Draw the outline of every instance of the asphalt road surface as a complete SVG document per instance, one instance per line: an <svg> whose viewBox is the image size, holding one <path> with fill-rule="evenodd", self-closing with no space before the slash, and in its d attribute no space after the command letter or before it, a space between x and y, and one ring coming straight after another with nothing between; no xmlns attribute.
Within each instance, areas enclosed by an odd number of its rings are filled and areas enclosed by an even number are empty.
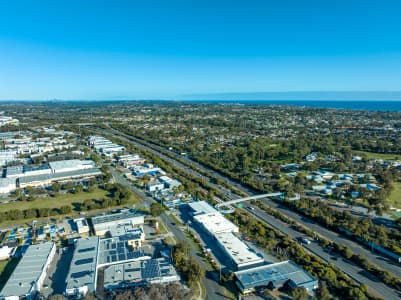
<svg viewBox="0 0 401 300"><path fill-rule="evenodd" d="M401 293L387 286L358 266L339 255L334 253L330 253L316 242L314 240L309 244L302 244L302 246L312 253L318 256L325 261L333 264L353 279L361 284L365 284L371 292L385 299L400 299ZM304 235L292 229L288 224L274 218L264 212L256 206L248 205L254 208L248 211L259 219L264 221L274 228L279 230L289 236L295 239Z"/></svg>
<svg viewBox="0 0 401 300"><path fill-rule="evenodd" d="M224 299L224 287L220 285L217 281L218 277L215 274L204 261L203 258L199 252L194 246L192 242L170 217L167 213L163 213L161 217L170 231L173 233L177 240L186 241L190 248L190 256L196 259L197 261L206 272L206 276L203 281L206 291L206 295L205 299L211 300L218 299ZM134 192L143 200L146 207L150 207L151 204L156 202L155 200L147 195L139 189L137 189L114 169L110 167L110 171L116 181L121 184L127 186Z"/></svg>
<svg viewBox="0 0 401 300"><path fill-rule="evenodd" d="M140 140L114 131L104 131L102 132L116 137L131 143L136 146L157 155L168 162L192 175L206 180L213 187L222 192L227 194L226 190L215 184L209 178L188 166L203 170L237 189L250 195L257 194L252 190L234 181L229 178L185 157L172 152L168 156L162 153L167 151L166 149ZM309 221L296 213L282 207L272 200L266 199L266 203L277 209L288 217L297 221L305 226L314 230L328 240L339 241L338 243L342 244L346 241L348 247L356 253L364 256L369 260L373 262L380 260L379 266L388 271L393 273L396 269L399 273L399 266L394 263L389 262L387 259L372 253L360 246L356 243L334 233L313 222ZM401 295L400 293L380 282L365 271L351 262L339 257L338 257L330 263L332 263L349 276L358 282L368 285L371 291L385 299L399 299ZM276 228L289 236L296 236L300 234L285 226L280 226ZM305 246L309 250L320 257L325 256L324 250L318 254ZM235 199L240 197L232 193L228 194L230 199ZM280 222L269 215L269 221L274 220ZM181 163L184 159L186 164ZM292 230L293 235L289 234ZM316 245L308 246L312 247Z"/></svg>

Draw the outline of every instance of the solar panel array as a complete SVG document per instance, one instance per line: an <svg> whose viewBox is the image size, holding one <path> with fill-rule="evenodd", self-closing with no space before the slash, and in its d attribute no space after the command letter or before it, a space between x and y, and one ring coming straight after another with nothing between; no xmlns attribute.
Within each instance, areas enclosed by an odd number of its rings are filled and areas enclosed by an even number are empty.
<svg viewBox="0 0 401 300"><path fill-rule="evenodd" d="M143 261L143 267L141 270L141 275L143 279L159 277L160 275L160 269L159 264L157 260L151 259L152 260Z"/></svg>
<svg viewBox="0 0 401 300"><path fill-rule="evenodd" d="M107 240L101 240L100 245L101 243L100 250L101 255L100 260L100 264L108 263L116 263L129 260L135 259L145 255L145 251L141 250L131 252L127 241L123 241L119 238L112 238Z"/></svg>
<svg viewBox="0 0 401 300"><path fill-rule="evenodd" d="M165 258L160 258L158 259L150 259L134 261L126 263L114 265L107 267L104 272L104 285L105 289L111 288L112 289L116 288L116 285L121 284L124 286L128 283L141 284L145 284L164 283L181 280L180 279L173 265Z"/></svg>

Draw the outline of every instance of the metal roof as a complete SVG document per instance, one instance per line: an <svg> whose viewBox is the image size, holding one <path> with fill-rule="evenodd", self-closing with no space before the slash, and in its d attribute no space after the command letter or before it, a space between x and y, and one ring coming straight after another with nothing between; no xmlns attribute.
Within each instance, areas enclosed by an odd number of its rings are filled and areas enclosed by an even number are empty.
<svg viewBox="0 0 401 300"><path fill-rule="evenodd" d="M120 263L137 260L149 259L151 257L142 250L135 251L131 251L129 244L128 246L128 241L136 237L129 235L123 235L121 236L105 239L101 239L99 243L99 249L98 266L102 266Z"/></svg>
<svg viewBox="0 0 401 300"><path fill-rule="evenodd" d="M236 277L244 289L250 289L259 286L266 285L270 283L283 283L290 280L297 286L301 286L311 284L317 284L317 280L292 261L284 261L280 262L235 272Z"/></svg>
<svg viewBox="0 0 401 300"><path fill-rule="evenodd" d="M12 274L3 288L0 294L0 297L15 296L22 296L30 294L34 290L34 286L41 274L47 270L43 269L55 244L51 242L35 245L30 245L28 248Z"/></svg>
<svg viewBox="0 0 401 300"><path fill-rule="evenodd" d="M55 173L49 174L43 174L27 176L19 178L19 183L22 184L28 184L33 182L44 181L50 181L63 180L73 178L78 178L88 176L94 176L99 175L101 174L101 170L97 168L87 168L89 169L84 169L72 171Z"/></svg>
<svg viewBox="0 0 401 300"><path fill-rule="evenodd" d="M104 285L106 289L121 284L126 284L135 283L137 284L149 282L149 283L156 282L178 281L180 278L171 262L165 258L161 258L157 259L150 259L114 265L105 269L104 274Z"/></svg>
<svg viewBox="0 0 401 300"><path fill-rule="evenodd" d="M264 262L263 256L257 253L251 248L231 232L226 233L218 233L214 235L220 245L229 256L239 269L242 266L260 264Z"/></svg>
<svg viewBox="0 0 401 300"><path fill-rule="evenodd" d="M192 210L193 211L193 215L206 214L213 213L217 213L218 211L213 207L211 205L204 201L198 201L196 202L192 202L188 204Z"/></svg>
<svg viewBox="0 0 401 300"><path fill-rule="evenodd" d="M56 171L66 169L77 168L81 168L88 165L94 166L94 162L90 160L82 160L76 159L72 159L70 160L65 160L49 162L49 165L52 170Z"/></svg>
<svg viewBox="0 0 401 300"><path fill-rule="evenodd" d="M75 248L69 271L67 277L66 281L67 283L66 290L71 289L87 286L90 291L95 291L96 287L96 271L97 265L99 237L88 237L90 238L80 239L76 240Z"/></svg>
<svg viewBox="0 0 401 300"><path fill-rule="evenodd" d="M124 220L127 220L131 218L140 217L144 215L143 213L138 212L134 210L126 210L124 211L120 211L122 212L108 214L92 217L92 221L93 225L95 225L112 222Z"/></svg>

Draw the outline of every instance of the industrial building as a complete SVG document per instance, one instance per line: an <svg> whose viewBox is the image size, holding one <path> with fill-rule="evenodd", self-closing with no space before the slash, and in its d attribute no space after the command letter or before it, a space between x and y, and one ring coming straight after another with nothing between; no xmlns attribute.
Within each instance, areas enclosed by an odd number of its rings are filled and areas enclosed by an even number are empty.
<svg viewBox="0 0 401 300"><path fill-rule="evenodd" d="M105 269L104 274L104 284L105 290L111 291L117 289L126 288L141 285L156 284L160 284L179 281L180 278L171 262L165 258L161 258L157 259L151 259L119 264L111 266Z"/></svg>
<svg viewBox="0 0 401 300"><path fill-rule="evenodd" d="M150 180L146 185L146 190L149 192L155 192L163 190L165 187L164 183L163 183L157 179L152 179L154 180Z"/></svg>
<svg viewBox="0 0 401 300"><path fill-rule="evenodd" d="M53 259L56 252L56 244L51 242L29 246L19 263L0 293L0 299L5 300L27 299L28 300L34 299L37 293L41 291L42 286L47 274L48 267Z"/></svg>
<svg viewBox="0 0 401 300"><path fill-rule="evenodd" d="M134 226L130 224L125 224L127 225L120 225L114 228L111 228L109 232L112 237L127 236L131 237L128 240L128 244L131 248L136 249L140 248L145 240L145 235L144 230L142 226Z"/></svg>
<svg viewBox="0 0 401 300"><path fill-rule="evenodd" d="M253 266L264 264L264 259L262 255L257 253L244 242L235 235L239 230L238 226L237 226L227 219L218 211L207 203L203 201L196 202L193 202L188 204L193 221L200 226L200 228L212 237L216 242L216 244L224 254L227 259L228 267L233 270L239 270Z"/></svg>
<svg viewBox="0 0 401 300"><path fill-rule="evenodd" d="M16 181L15 179L5 178L0 178L0 194L7 194L11 192L16 190Z"/></svg>
<svg viewBox="0 0 401 300"><path fill-rule="evenodd" d="M132 169L135 176L140 177L146 175L154 176L155 175L162 174L160 175L165 175L165 173L161 168L157 167L152 164L143 164L145 165L141 165L133 167Z"/></svg>
<svg viewBox="0 0 401 300"><path fill-rule="evenodd" d="M239 232L239 228L234 224L223 216L223 215L214 208L204 201L199 201L195 202L188 203L190 209L190 213L194 221L200 225L202 229L214 236L214 234L225 232Z"/></svg>
<svg viewBox="0 0 401 300"><path fill-rule="evenodd" d="M71 171L54 173L48 174L27 176L19 178L17 178L16 183L17 187L24 188L28 186L37 187L43 186L47 186L56 181L67 181L90 178L98 176L102 174L100 169L96 168L90 168L86 169L83 169Z"/></svg>
<svg viewBox="0 0 401 300"><path fill-rule="evenodd" d="M217 244L222 250L225 254L230 260L233 266L232 269L239 270L250 267L264 264L264 259L262 255L257 253L251 248L249 247L235 235L231 232L218 233L214 235L215 239L217 240Z"/></svg>
<svg viewBox="0 0 401 300"><path fill-rule="evenodd" d="M114 228L120 225L130 224L133 226L140 225L144 224L144 214L138 211L126 209L128 210L122 210L116 213L106 214L92 217L92 222L96 236L103 236Z"/></svg>
<svg viewBox="0 0 401 300"><path fill-rule="evenodd" d="M194 216L193 219L196 222L206 231L213 235L220 233L227 232L227 233L231 232L235 232L238 233L239 231L239 227L234 224L223 216L220 212L214 212L216 213L203 214Z"/></svg>
<svg viewBox="0 0 401 300"><path fill-rule="evenodd" d="M9 125L17 125L19 124L19 120L12 117L6 116L3 115L3 112L1 112L0 115L0 127L8 124Z"/></svg>
<svg viewBox="0 0 401 300"><path fill-rule="evenodd" d="M116 144L109 140L103 137L99 136L91 136L89 140L90 145L94 148L96 152L101 153L105 155L110 157L114 155L122 152L126 150L123 146Z"/></svg>
<svg viewBox="0 0 401 300"><path fill-rule="evenodd" d="M0 247L0 261L3 260L5 260L11 257L15 252L17 248L15 247L9 247L6 245L2 245L4 246Z"/></svg>
<svg viewBox="0 0 401 300"><path fill-rule="evenodd" d="M290 288L303 287L310 291L318 287L318 280L313 277L293 262L291 261L284 261L276 263L270 264L235 272L236 284L242 294L249 294L259 288L268 288L274 290L286 285Z"/></svg>
<svg viewBox="0 0 401 300"><path fill-rule="evenodd" d="M204 201L198 201L189 203L188 204L190 211L190 215L193 216L204 214L214 213L218 212L216 209L206 202Z"/></svg>
<svg viewBox="0 0 401 300"><path fill-rule="evenodd" d="M3 169L3 178L0 178L0 193L8 193L13 191L17 188L24 188L29 186L36 187L48 186L55 181L65 181L89 178L101 175L101 170L94 167L94 162L90 160L63 160L52 162L38 166L10 166Z"/></svg>
<svg viewBox="0 0 401 300"><path fill-rule="evenodd" d="M15 179L23 177L41 175L51 174L51 170L48 164L43 164L39 166L24 166L20 165L16 166L8 166L3 172L6 178L15 178Z"/></svg>
<svg viewBox="0 0 401 300"><path fill-rule="evenodd" d="M79 170L95 168L95 164L94 161L90 160L83 160L73 159L71 160L65 160L49 162L49 164L52 173L60 173Z"/></svg>
<svg viewBox="0 0 401 300"><path fill-rule="evenodd" d="M145 159L136 154L128 154L126 155L122 155L117 158L119 163L126 168L129 168L134 166L141 165L145 163Z"/></svg>
<svg viewBox="0 0 401 300"><path fill-rule="evenodd" d="M124 263L132 261L142 260L151 258L150 254L146 254L143 250L137 250L130 246L130 241L138 238L139 237L132 234L129 234L116 237L104 239L99 240L99 252L97 264L97 267L103 267L120 263Z"/></svg>
<svg viewBox="0 0 401 300"><path fill-rule="evenodd" d="M278 288L287 283L290 288L299 287L304 287L309 290L315 289L318 285L318 281L294 263L290 261L286 261L272 264L266 264L262 255L258 253L250 247L235 234L238 232L238 227L227 219L213 207L204 201L188 203L189 212L193 220L216 241L216 244L220 249L227 259L227 267L235 271L236 280L236 284L243 294L251 293L257 288L261 287Z"/></svg>
<svg viewBox="0 0 401 300"><path fill-rule="evenodd" d="M81 297L85 295L89 292L95 292L97 281L97 266L99 237L90 237L83 239L78 239L75 243L75 248L69 271L66 280L66 284L65 295L68 297Z"/></svg>
<svg viewBox="0 0 401 300"><path fill-rule="evenodd" d="M15 161L17 153L15 150L0 150L0 165L4 165L8 163L9 162Z"/></svg>
<svg viewBox="0 0 401 300"><path fill-rule="evenodd" d="M138 247L144 239L144 233L142 228L132 228L129 226L125 229L125 225L121 225L113 232L118 235L111 238L101 239L97 237L82 238L75 241L75 248L66 281L66 288L64 294L68 297L72 297L79 298L84 296L89 292L95 292L96 289L98 269L113 266L119 264L127 264L151 259L151 255L146 253ZM115 279L114 284L117 284L117 279Z"/></svg>
<svg viewBox="0 0 401 300"><path fill-rule="evenodd" d="M164 188L169 189L173 189L180 186L182 184L178 180L170 178L171 177L165 176L161 176L157 179L164 184Z"/></svg>
<svg viewBox="0 0 401 300"><path fill-rule="evenodd" d="M90 230L89 227L87 220L84 218L77 218L79 219L74 219L74 222L77 228L78 233L80 234L89 233Z"/></svg>

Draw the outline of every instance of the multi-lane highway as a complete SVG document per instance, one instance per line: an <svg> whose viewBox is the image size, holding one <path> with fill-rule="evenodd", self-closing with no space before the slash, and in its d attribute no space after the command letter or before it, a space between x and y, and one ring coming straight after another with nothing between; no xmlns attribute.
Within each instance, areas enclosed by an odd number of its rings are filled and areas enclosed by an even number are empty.
<svg viewBox="0 0 401 300"><path fill-rule="evenodd" d="M209 178L193 169L202 170L206 173L211 174L214 178L218 178L238 190L251 196L258 195L252 189L241 184L199 163L192 160L188 157L177 154L164 148L125 134L116 132L115 130L110 129L109 133L113 135L117 134L117 137L122 137L136 146L158 155L165 160L186 171L195 176L208 180L209 185L223 193L232 200L241 198L234 193L227 193L227 189L215 184ZM279 211L290 218L305 226L310 228L320 235L334 242L348 247L357 254L363 255L370 261L385 270L392 273L396 276L401 277L401 264L398 264L378 253L372 253L370 249L365 248L359 244L340 234L334 232L320 225L276 202L269 199L264 199L265 203ZM163 154L168 152L168 155Z"/></svg>
<svg viewBox="0 0 401 300"><path fill-rule="evenodd" d="M130 136L115 131L111 129L106 131L103 130L103 134L107 134L119 138L136 146L157 155L166 161L194 176L207 180L209 185L227 195L231 200L241 198L234 193L227 193L227 189L215 184L211 179L203 174L211 174L214 178L218 178L234 188L233 190L239 190L250 195L255 195L254 191L202 165L191 160L190 158L181 156L173 152L166 154L166 149L156 145L151 144ZM264 201L292 219L310 228L327 239L346 245L357 254L361 254L367 257L370 261L375 262L380 261L379 266L388 271L399 275L400 269L385 258L376 255L361 247L356 243L334 233L281 206L275 202L269 199L265 199ZM370 290L385 299L400 299L400 293L380 282L364 270L351 262L339 257L331 262L353 279L362 284L366 284ZM261 218L272 226L272 222L279 222L276 228L286 234L294 238L300 235L282 222L270 216L255 208L255 212L259 214L257 217ZM323 248L315 243L304 246L311 252L323 258L327 258L327 254ZM202 174L195 170L202 170Z"/></svg>
<svg viewBox="0 0 401 300"><path fill-rule="evenodd" d="M401 297L401 293L389 287L382 283L358 266L337 254L328 252L314 240L309 244L302 244L309 252L315 254L325 261L332 263L341 270L356 281L367 286L370 290L370 291L384 299L398 299ZM257 207L258 206L249 205L253 209L248 211L259 219L267 223L274 228L295 239L303 236L303 235L291 228L290 225L279 220L275 219Z"/></svg>

